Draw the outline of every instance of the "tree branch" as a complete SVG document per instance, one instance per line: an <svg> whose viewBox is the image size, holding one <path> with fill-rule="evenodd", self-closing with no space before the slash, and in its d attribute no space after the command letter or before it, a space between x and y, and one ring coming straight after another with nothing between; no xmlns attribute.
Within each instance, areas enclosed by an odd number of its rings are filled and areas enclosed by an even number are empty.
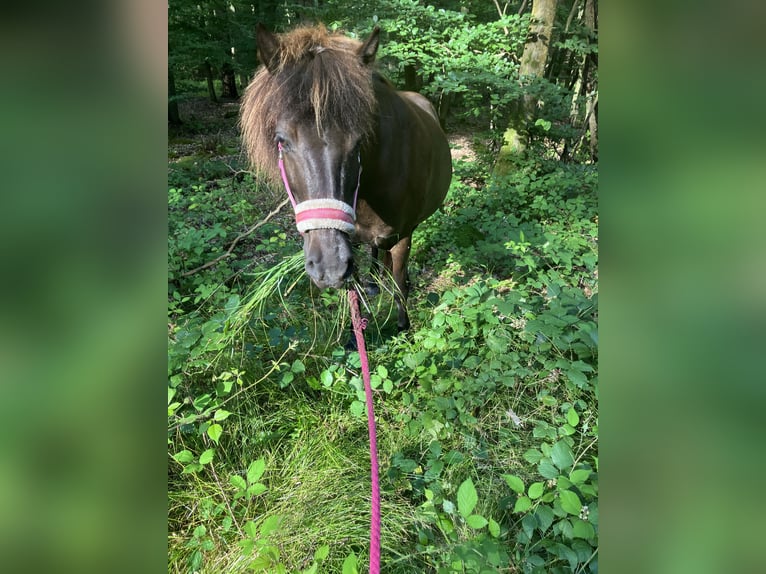
<svg viewBox="0 0 766 574"><path fill-rule="evenodd" d="M579 6L581 0L575 0L569 15L567 19L565 27L564 34L568 33L571 24L575 14Z"/></svg>
<svg viewBox="0 0 766 574"><path fill-rule="evenodd" d="M498 0L493 0L495 6L497 10L498 14L501 19L505 16L505 13L508 7L508 2L506 2L504 7L501 9L500 5ZM507 26L503 26L504 31L507 36L509 33Z"/></svg>
<svg viewBox="0 0 766 574"><path fill-rule="evenodd" d="M196 268L181 274L182 277L186 277L212 266L218 262L230 256L237 243L244 238L269 221L274 216L289 202L289 197L281 203L262 220L255 224L244 232L239 234L232 242L228 248L224 253L212 260Z"/></svg>

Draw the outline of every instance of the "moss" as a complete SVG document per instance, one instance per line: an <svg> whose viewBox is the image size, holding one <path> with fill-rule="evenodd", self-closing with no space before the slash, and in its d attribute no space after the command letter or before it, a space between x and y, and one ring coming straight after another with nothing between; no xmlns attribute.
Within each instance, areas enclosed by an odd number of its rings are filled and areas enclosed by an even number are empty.
<svg viewBox="0 0 766 574"><path fill-rule="evenodd" d="M494 176L504 176L516 170L518 165L526 150L526 144L521 134L511 127L509 127L504 134L504 143L499 152L493 172Z"/></svg>

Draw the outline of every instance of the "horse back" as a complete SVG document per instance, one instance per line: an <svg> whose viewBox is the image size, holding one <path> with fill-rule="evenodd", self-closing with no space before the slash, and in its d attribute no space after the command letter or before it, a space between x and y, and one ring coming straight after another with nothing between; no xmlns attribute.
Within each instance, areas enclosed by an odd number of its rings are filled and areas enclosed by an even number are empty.
<svg viewBox="0 0 766 574"><path fill-rule="evenodd" d="M369 236L361 239L382 246L388 243L383 237L399 238L411 235L416 226L436 211L443 202L450 184L452 172L449 145L433 107L425 97L413 92L398 92L388 84L381 83L377 86L379 123L373 149L365 162L360 197L370 209L362 209L358 215L366 219L365 227L369 230Z"/></svg>

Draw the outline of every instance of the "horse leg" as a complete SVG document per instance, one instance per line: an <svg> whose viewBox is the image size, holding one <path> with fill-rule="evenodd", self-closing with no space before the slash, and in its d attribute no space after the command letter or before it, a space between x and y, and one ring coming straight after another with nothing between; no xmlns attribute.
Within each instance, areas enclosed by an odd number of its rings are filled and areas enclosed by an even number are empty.
<svg viewBox="0 0 766 574"><path fill-rule="evenodd" d="M372 297L377 295L381 292L379 286L381 274L380 270L379 251L378 247L372 245L371 250L371 259L370 278L367 283L365 290L368 296Z"/></svg>
<svg viewBox="0 0 766 574"><path fill-rule="evenodd" d="M407 266L411 244L411 237L409 236L400 240L390 251L387 255L387 259L386 263L391 265L391 269L398 289L395 298L398 310L398 319L397 324L400 332L409 329L410 325L408 314L406 308L406 302L409 290L409 280Z"/></svg>

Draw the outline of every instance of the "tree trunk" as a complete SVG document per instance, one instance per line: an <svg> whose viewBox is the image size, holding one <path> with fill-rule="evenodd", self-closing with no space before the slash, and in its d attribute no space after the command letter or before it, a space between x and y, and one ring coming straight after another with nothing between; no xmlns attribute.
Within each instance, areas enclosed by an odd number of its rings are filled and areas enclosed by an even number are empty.
<svg viewBox="0 0 766 574"><path fill-rule="evenodd" d="M230 63L227 62L222 65L222 98L236 100L239 98L236 84L236 76L233 68Z"/></svg>
<svg viewBox="0 0 766 574"><path fill-rule="evenodd" d="M203 66L203 69L206 77L208 90L209 98L211 102L218 103L218 99L216 95L213 77L213 71L210 62L206 60Z"/></svg>
<svg viewBox="0 0 766 574"><path fill-rule="evenodd" d="M168 73L168 120L171 125L181 125L182 123L179 112L178 103L175 98L176 94L176 90L173 72L169 68Z"/></svg>
<svg viewBox="0 0 766 574"><path fill-rule="evenodd" d="M530 29L521 59L519 71L520 78L525 84L528 79L543 78L549 54L552 34L558 0L534 0L532 4ZM496 173L503 174L512 168L512 156L523 153L528 144L528 128L533 123L537 108L537 96L533 93L526 93L517 102L504 137L505 142L501 149L495 169Z"/></svg>
<svg viewBox="0 0 766 574"><path fill-rule="evenodd" d="M447 119L451 110L455 98L455 94L453 92L449 92L442 90L438 100L438 104L437 111L442 129L445 129Z"/></svg>
<svg viewBox="0 0 766 574"><path fill-rule="evenodd" d="M519 72L520 78L544 78L545 68L548 58L554 21L556 13L557 0L533 0L530 29L528 39L523 52L520 64ZM535 95L527 94L522 97L519 115L521 127L526 128L533 119L536 110Z"/></svg>
<svg viewBox="0 0 766 574"><path fill-rule="evenodd" d="M591 105L591 112L589 118L590 150L591 159L595 162L598 161L598 127L597 120L598 98L597 93Z"/></svg>
<svg viewBox="0 0 766 574"><path fill-rule="evenodd" d="M590 68L589 97L588 99L590 108L589 124L590 138L590 150L591 158L594 162L598 160L598 124L597 120L598 100L598 93L597 80L593 71L597 66L597 55L592 53L588 55L592 63ZM586 0L584 18L584 22L592 37L595 33L597 28L597 17L595 0Z"/></svg>
<svg viewBox="0 0 766 574"><path fill-rule="evenodd" d="M417 71L415 66L411 64L406 64L404 67L404 84L403 89L407 91L413 91L418 92L420 87L419 84Z"/></svg>

